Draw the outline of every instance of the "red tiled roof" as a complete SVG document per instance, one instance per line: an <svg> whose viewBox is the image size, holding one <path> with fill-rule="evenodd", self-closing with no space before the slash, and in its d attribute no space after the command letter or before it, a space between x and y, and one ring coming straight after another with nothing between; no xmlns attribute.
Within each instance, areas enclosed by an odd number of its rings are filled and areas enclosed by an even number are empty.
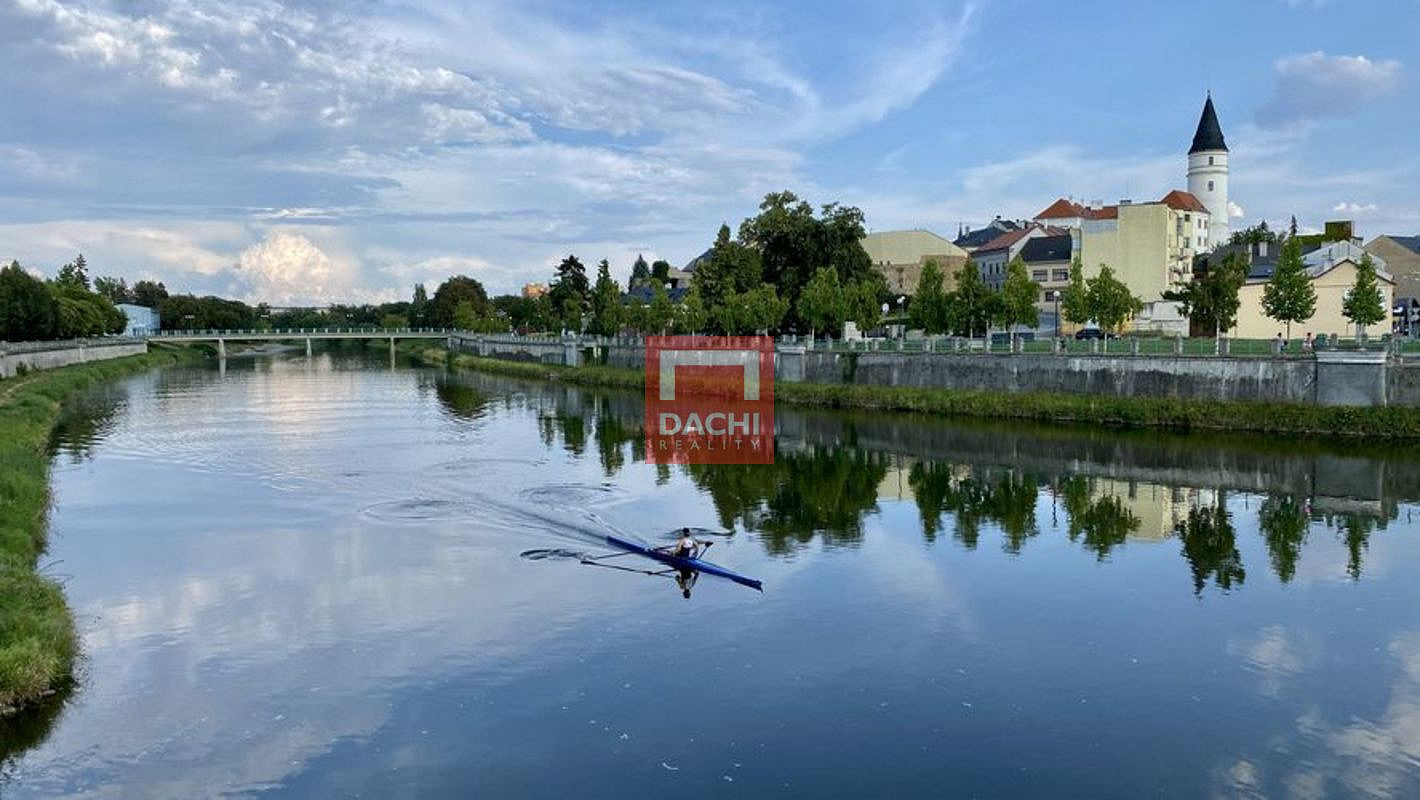
<svg viewBox="0 0 1420 800"><path fill-rule="evenodd" d="M1116 206L1105 206L1097 210L1061 197L1033 218L1037 220L1048 219L1068 219L1072 218L1089 219L1116 219L1118 214Z"/></svg>
<svg viewBox="0 0 1420 800"><path fill-rule="evenodd" d="M1188 192L1179 190L1172 190L1159 201L1175 210L1208 213L1206 206L1194 195Z"/></svg>

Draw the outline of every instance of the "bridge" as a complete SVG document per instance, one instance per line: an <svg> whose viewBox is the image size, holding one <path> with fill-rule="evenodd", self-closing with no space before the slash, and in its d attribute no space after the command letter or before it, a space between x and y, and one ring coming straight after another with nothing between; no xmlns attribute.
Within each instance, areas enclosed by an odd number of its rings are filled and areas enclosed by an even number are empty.
<svg viewBox="0 0 1420 800"><path fill-rule="evenodd" d="M311 355L311 341L317 339L388 339L392 350L397 340L410 339L449 339L454 329L438 328L414 328L392 329L364 328L301 328L297 329L204 330L175 330L155 332L144 337L150 342L217 342L219 357L226 358L226 341L281 341L304 340L307 356Z"/></svg>

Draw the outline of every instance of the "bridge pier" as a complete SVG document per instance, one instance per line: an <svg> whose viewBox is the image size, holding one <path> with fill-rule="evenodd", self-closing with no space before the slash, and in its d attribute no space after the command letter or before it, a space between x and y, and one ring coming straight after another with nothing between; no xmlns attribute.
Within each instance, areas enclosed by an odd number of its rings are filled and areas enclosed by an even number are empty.
<svg viewBox="0 0 1420 800"><path fill-rule="evenodd" d="M312 345L310 337L305 338L305 354L308 359L312 356Z"/></svg>
<svg viewBox="0 0 1420 800"><path fill-rule="evenodd" d="M218 338L218 353L219 359L226 359L225 340L221 338Z"/></svg>

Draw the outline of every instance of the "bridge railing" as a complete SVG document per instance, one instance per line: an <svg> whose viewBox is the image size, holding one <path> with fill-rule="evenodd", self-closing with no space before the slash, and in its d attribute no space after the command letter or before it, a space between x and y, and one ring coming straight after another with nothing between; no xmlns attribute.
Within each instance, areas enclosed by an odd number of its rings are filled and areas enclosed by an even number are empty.
<svg viewBox="0 0 1420 800"><path fill-rule="evenodd" d="M153 333L144 338L191 338L198 337L207 338L224 337L228 338L255 337L277 338L282 337L296 337L314 335L343 335L381 337L393 335L410 334L448 335L457 332L450 328L384 328L362 327L326 327L321 328L243 329L210 329L164 330Z"/></svg>
<svg viewBox="0 0 1420 800"><path fill-rule="evenodd" d="M147 338L140 336L134 337L117 335L113 336L73 339L14 342L0 341L0 355L73 349L81 347L99 347L141 343Z"/></svg>

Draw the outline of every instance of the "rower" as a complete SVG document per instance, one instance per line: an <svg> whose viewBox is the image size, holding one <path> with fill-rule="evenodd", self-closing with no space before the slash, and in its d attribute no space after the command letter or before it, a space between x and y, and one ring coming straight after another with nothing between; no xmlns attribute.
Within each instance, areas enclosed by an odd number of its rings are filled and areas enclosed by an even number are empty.
<svg viewBox="0 0 1420 800"><path fill-rule="evenodd" d="M702 543L697 540L692 536L689 527L682 528L682 536L677 542L672 551L673 555L679 558L694 558L699 554Z"/></svg>

